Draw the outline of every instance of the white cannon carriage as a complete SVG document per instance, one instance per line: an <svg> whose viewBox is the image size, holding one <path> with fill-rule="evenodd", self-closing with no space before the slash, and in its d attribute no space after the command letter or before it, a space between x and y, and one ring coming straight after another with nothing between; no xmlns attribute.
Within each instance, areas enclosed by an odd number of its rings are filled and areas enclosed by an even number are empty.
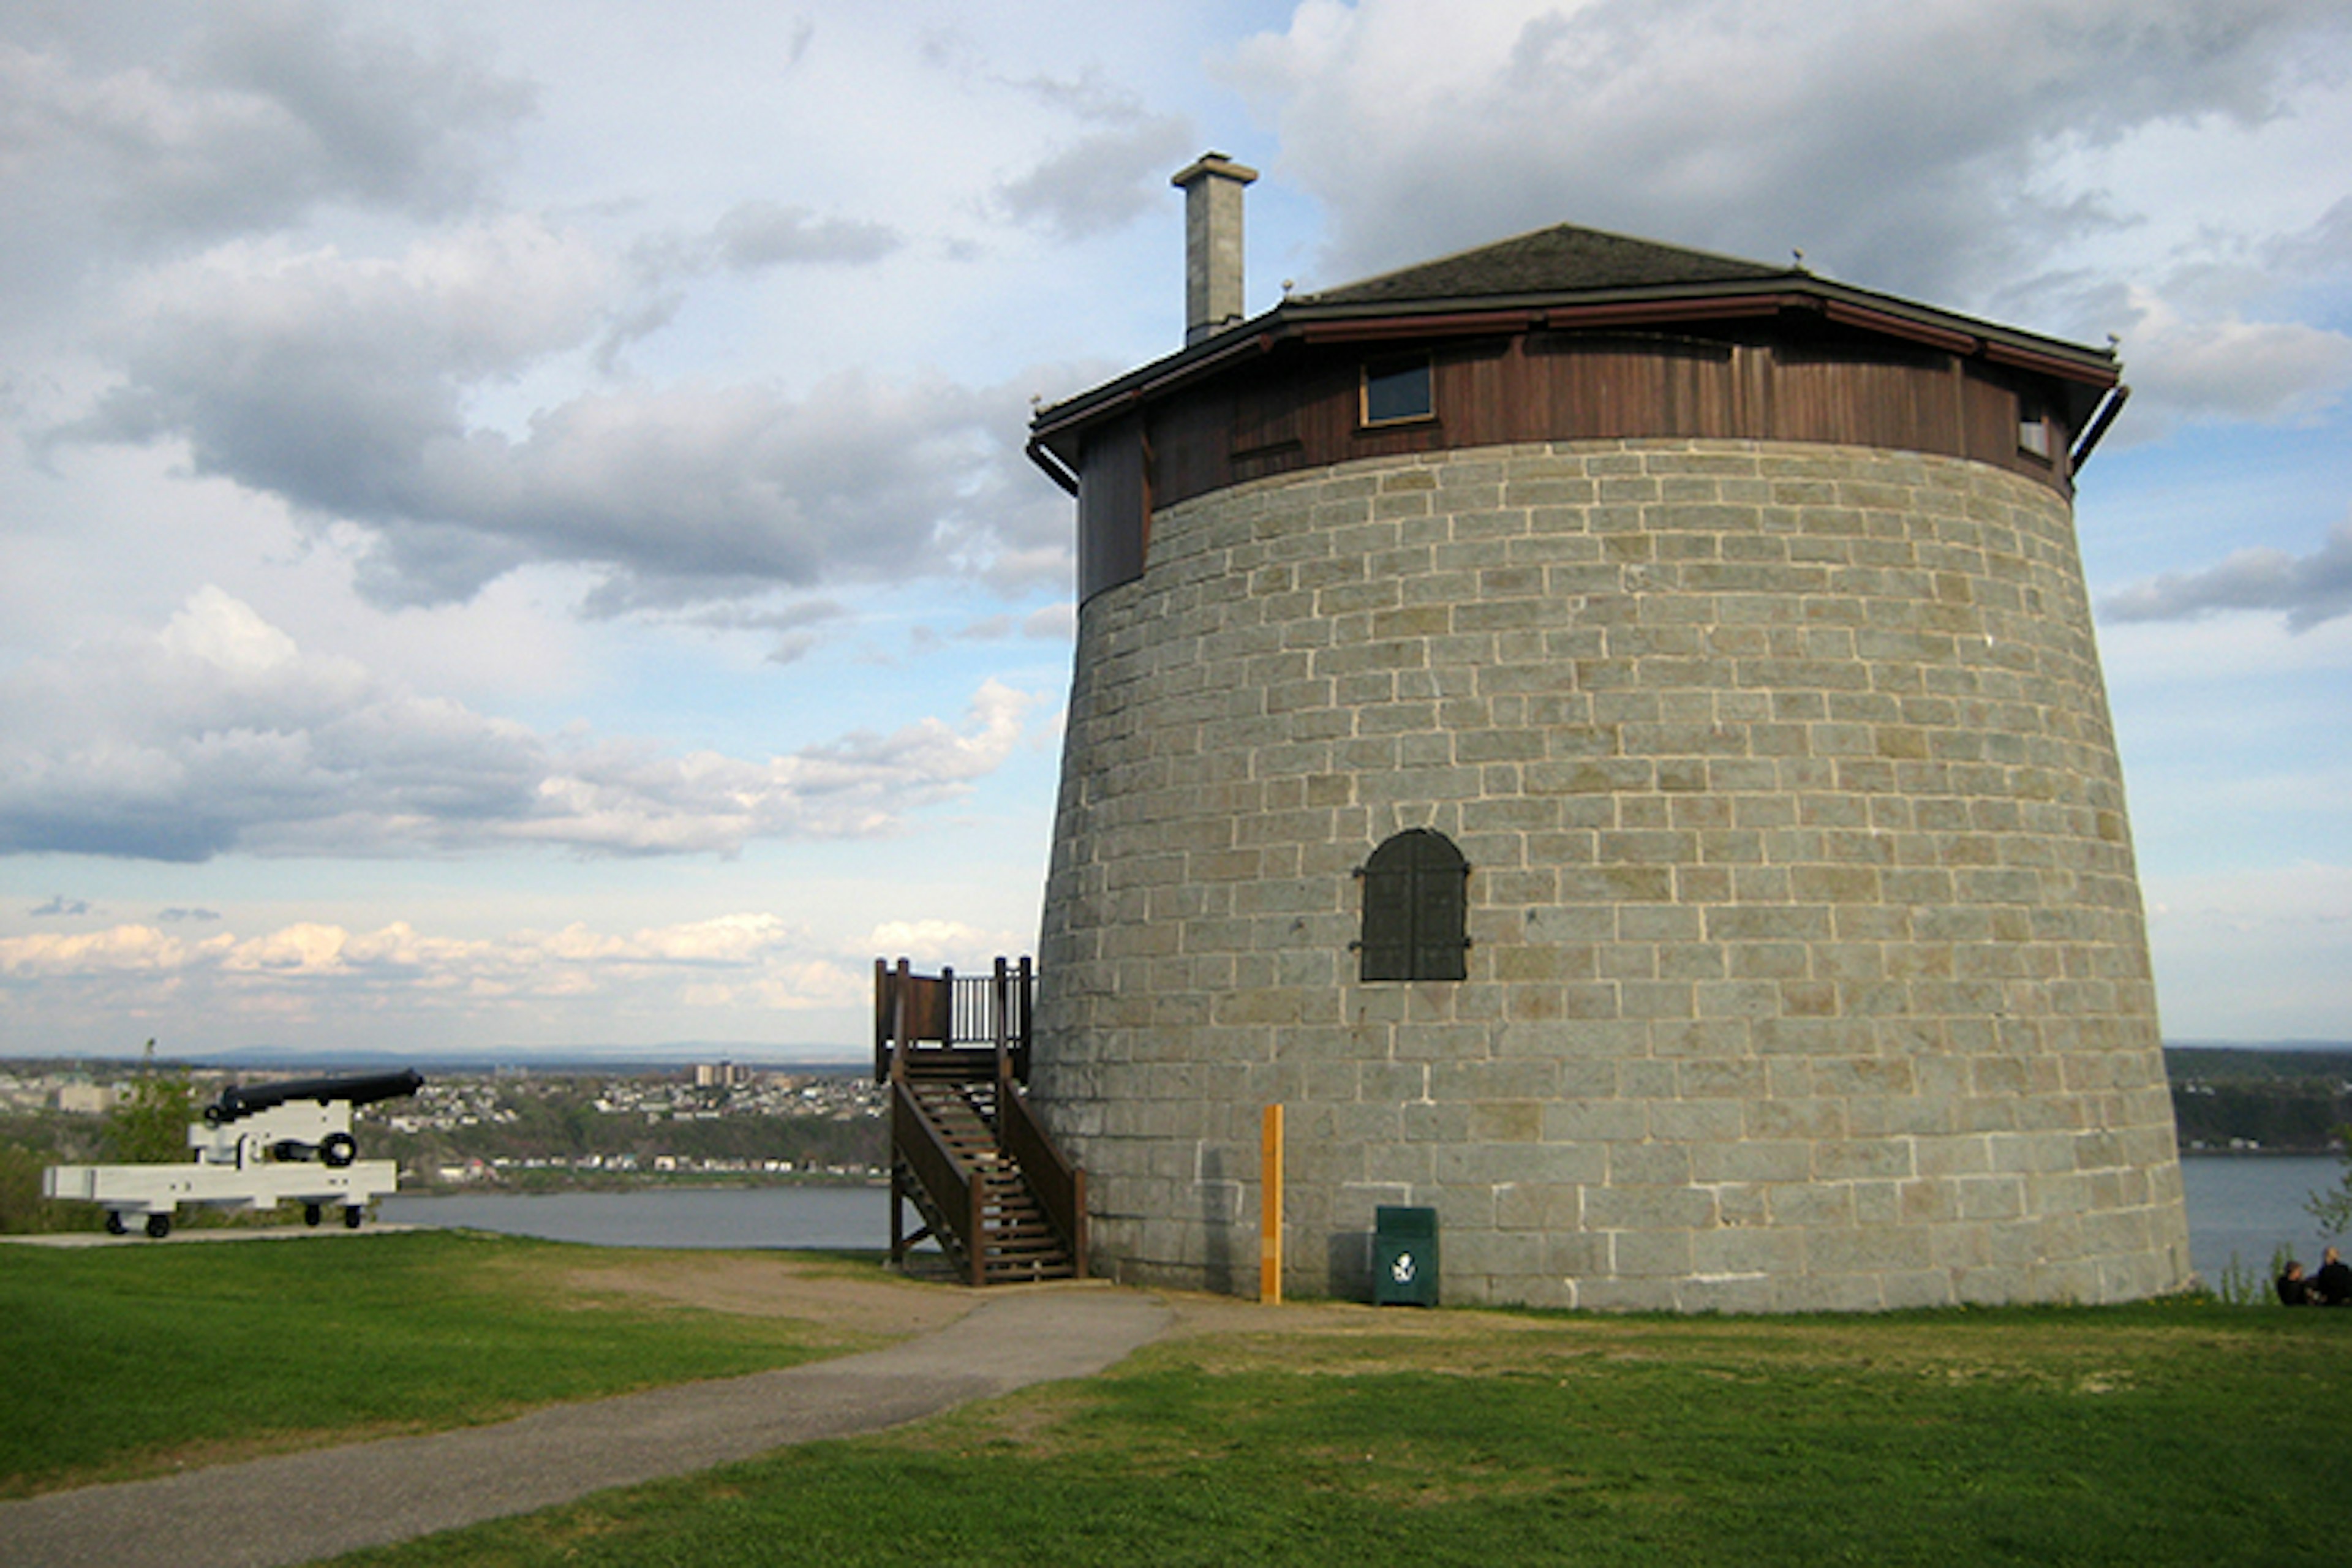
<svg viewBox="0 0 2352 1568"><path fill-rule="evenodd" d="M264 1211L289 1201L303 1204L306 1223L317 1226L330 1205L341 1205L347 1227L358 1227L371 1202L397 1189L397 1166L393 1161L360 1161L351 1126L356 1106L414 1094L425 1081L414 1071L289 1080L245 1088L231 1086L188 1128L189 1163L56 1166L45 1171L44 1190L47 1197L96 1203L106 1207L105 1229L124 1235L131 1215L142 1215L146 1234L158 1239L167 1235L179 1205Z"/></svg>

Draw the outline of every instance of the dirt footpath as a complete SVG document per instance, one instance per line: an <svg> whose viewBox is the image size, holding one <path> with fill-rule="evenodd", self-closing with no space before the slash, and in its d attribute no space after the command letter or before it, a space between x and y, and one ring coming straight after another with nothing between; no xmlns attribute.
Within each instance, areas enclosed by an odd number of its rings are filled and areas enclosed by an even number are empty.
<svg viewBox="0 0 2352 1568"><path fill-rule="evenodd" d="M803 1320L839 1336L896 1339L936 1331L970 1311L980 1297L969 1289L880 1275L868 1268L790 1254L657 1254L632 1258L616 1251L608 1259L569 1271L564 1282L575 1290L614 1292L640 1303L655 1302L737 1315Z"/></svg>
<svg viewBox="0 0 2352 1568"><path fill-rule="evenodd" d="M569 1273L566 1284L580 1290L614 1292L636 1300L752 1316L793 1318L841 1334L898 1337L932 1331L957 1319L988 1295L940 1280L914 1280L877 1274L868 1267L792 1255L669 1254L598 1263ZM1176 1290L1150 1291L1171 1314L1165 1337L1279 1333L1455 1337L1543 1326L1538 1320L1318 1300L1266 1306L1247 1299Z"/></svg>

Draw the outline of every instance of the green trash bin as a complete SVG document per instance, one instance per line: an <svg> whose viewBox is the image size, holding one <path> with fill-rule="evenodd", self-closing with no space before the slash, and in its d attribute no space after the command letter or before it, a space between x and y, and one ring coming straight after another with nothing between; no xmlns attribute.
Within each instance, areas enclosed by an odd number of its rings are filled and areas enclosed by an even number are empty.
<svg viewBox="0 0 2352 1568"><path fill-rule="evenodd" d="M1373 1301L1376 1306L1399 1305L1434 1307L1439 1304L1440 1256L1437 1213L1433 1208L1382 1205L1375 1210Z"/></svg>

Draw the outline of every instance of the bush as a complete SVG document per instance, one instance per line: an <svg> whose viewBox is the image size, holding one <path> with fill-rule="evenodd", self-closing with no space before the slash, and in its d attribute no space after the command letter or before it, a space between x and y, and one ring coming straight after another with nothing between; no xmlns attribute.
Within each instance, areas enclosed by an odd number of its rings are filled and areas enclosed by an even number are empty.
<svg viewBox="0 0 2352 1568"><path fill-rule="evenodd" d="M146 1068L108 1116L106 1140L110 1160L121 1163L184 1163L189 1157L186 1128L198 1115L194 1083L186 1072L156 1073L152 1059L154 1041L148 1041Z"/></svg>
<svg viewBox="0 0 2352 1568"><path fill-rule="evenodd" d="M42 1173L51 1160L31 1150L17 1145L0 1145L0 1234L49 1233L84 1228L92 1219L89 1205L54 1202L42 1196Z"/></svg>

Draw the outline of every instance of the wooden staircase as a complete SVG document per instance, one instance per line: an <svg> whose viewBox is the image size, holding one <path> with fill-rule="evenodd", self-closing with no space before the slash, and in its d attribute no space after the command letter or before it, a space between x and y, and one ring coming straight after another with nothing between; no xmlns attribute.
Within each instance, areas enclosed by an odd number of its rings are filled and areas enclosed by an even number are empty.
<svg viewBox="0 0 2352 1568"><path fill-rule="evenodd" d="M877 1079L892 1085L891 1258L902 1266L908 1247L927 1237L936 1240L961 1279L974 1286L1078 1277L1086 1271L1085 1174L1062 1157L1016 1086L1026 1075L1034 975L1025 958L1016 972L1000 958L992 977L915 976L902 959L895 971L877 962ZM922 1223L909 1235L903 1223L909 1204Z"/></svg>

